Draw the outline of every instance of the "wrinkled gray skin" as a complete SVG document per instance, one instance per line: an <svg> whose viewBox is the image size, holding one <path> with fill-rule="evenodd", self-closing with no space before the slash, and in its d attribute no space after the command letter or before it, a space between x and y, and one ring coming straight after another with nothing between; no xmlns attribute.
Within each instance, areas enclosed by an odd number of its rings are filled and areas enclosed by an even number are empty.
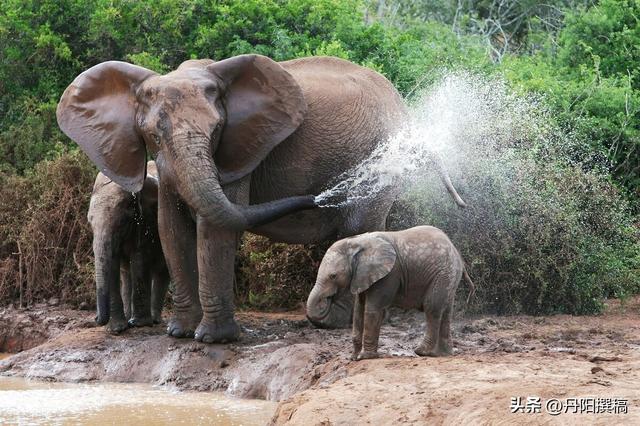
<svg viewBox="0 0 640 426"><path fill-rule="evenodd" d="M465 270L464 263L459 253L447 236L439 229L429 226L419 226L398 232L373 232L341 240L332 245L322 260L315 285L310 294L307 303L307 317L315 323L332 314L334 307L332 299L338 292L348 290L355 295L352 335L353 339L353 360L378 357L378 340L385 309L391 306L418 309L425 312L428 327L422 341L415 351L419 356L439 356L451 354L450 324L455 294L460 279L464 276L473 291L474 287Z"/></svg>
<svg viewBox="0 0 640 426"><path fill-rule="evenodd" d="M405 122L406 112L401 98L390 82L374 71L337 58L313 57L278 63L261 55L242 55L216 62L209 60L189 60L165 76L125 62L112 61L99 64L80 74L64 92L56 112L60 127L105 174L131 192L138 191L144 179L144 158L147 153L155 157L159 173L159 232L174 287L174 316L168 324L168 334L178 337L194 336L196 340L211 343L237 340L240 330L234 318L234 260L240 236L247 230L284 243L312 243L385 228L385 220L398 189L391 187L369 199L339 208L317 208L313 196L334 185L341 174L358 164ZM334 327L346 326L350 323L352 296L341 302L345 312L328 317L322 325ZM456 203L463 205L439 161L435 167Z"/></svg>
<svg viewBox="0 0 640 426"><path fill-rule="evenodd" d="M93 232L93 248L95 260L95 269L97 304L96 322L101 325L106 325L107 330L113 333L118 333L130 326L146 326L161 322L161 314L169 281L169 277L158 234L157 221L158 190L157 173L155 162L147 162L147 175L142 190L134 195L126 191L101 173L97 174L91 198L88 216Z"/></svg>

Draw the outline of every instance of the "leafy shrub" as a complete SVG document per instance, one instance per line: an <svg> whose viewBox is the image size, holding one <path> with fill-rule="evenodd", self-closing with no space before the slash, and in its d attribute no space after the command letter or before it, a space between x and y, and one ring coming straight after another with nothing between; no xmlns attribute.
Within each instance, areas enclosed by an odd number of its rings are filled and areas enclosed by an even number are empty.
<svg viewBox="0 0 640 426"><path fill-rule="evenodd" d="M585 141L604 158L609 160L613 177L630 192L635 209L640 208L637 204L640 197L640 89L638 63L640 59L640 28L637 17L640 13L640 3L636 0L603 0L591 8L568 12L563 29L559 33L557 44L549 47L532 56L512 56L504 59L502 67L509 80L526 91L543 94L547 102L554 110L557 122L564 127L573 129L576 138Z"/></svg>
<svg viewBox="0 0 640 426"><path fill-rule="evenodd" d="M396 229L422 224L435 225L448 233L465 258L477 287L476 310L499 313L543 314L561 312L584 314L600 312L605 297L623 297L640 291L640 231L634 224L634 217L624 197L598 165L590 154L590 148L580 143L575 134L564 132L549 120L551 113L537 100L513 95L509 87L499 82L455 75L433 89L435 102L428 111L441 111L447 124L437 128L445 144L441 147L454 181L468 205L466 210L458 210L438 181L428 175L413 184L393 211L390 225Z"/></svg>
<svg viewBox="0 0 640 426"><path fill-rule="evenodd" d="M459 211L445 195L430 188L438 188L438 181L424 181L396 206L391 219L391 227L400 228L429 223L446 231L461 252L477 288L475 303L477 311L510 314L516 313L539 314L557 313L590 314L600 312L605 297L624 297L640 291L640 233L633 225L617 190L599 176L587 173L576 167L564 167L557 164L537 164L532 160L524 160L535 171L537 178L532 180L517 169L501 170L498 175L478 174L469 169L460 188L468 204L467 210ZM508 183L503 179L506 170L509 176Z"/></svg>
<svg viewBox="0 0 640 426"><path fill-rule="evenodd" d="M24 176L0 175L0 237L2 241L0 248L0 301L7 303L18 300L27 305L55 296L65 303L78 304L82 302L92 302L95 298L91 241L91 231L86 218L88 203L96 171L83 154L77 153L65 154L55 159L42 162Z"/></svg>
<svg viewBox="0 0 640 426"><path fill-rule="evenodd" d="M236 262L236 301L242 308L257 309L294 309L299 308L301 303L305 303L308 295L315 282L316 273L323 256L330 243L302 245L291 245L280 243L272 243L267 238L245 233Z"/></svg>

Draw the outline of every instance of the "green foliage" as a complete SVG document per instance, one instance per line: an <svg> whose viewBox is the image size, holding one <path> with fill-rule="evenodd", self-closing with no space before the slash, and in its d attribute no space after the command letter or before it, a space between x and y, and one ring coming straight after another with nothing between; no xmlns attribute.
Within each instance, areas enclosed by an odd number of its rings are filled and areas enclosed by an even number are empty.
<svg viewBox="0 0 640 426"><path fill-rule="evenodd" d="M497 312L598 312L603 297L621 297L640 291L638 230L623 194L633 203L640 199L640 89L637 65L640 61L639 0L576 0L498 2L489 0L384 0L148 0L2 0L0 8L0 301L17 298L21 270L24 297L30 301L56 294L73 303L92 299L90 239L84 218L94 170L56 126L55 106L64 88L82 71L104 60L125 60L165 74L186 59L210 57L217 60L241 53L260 53L281 61L308 55L335 55L375 69L389 78L402 94L410 98L449 70L465 69L482 74L502 73L516 91L541 94L552 113L550 117L570 135L563 146L553 146L553 156L534 157L551 149L543 144L530 145L531 155L518 154L519 164L534 171L535 181L513 170L510 176L511 192L504 192L504 178L487 169L466 179L469 213L458 213L441 194L417 192L404 201L405 208L414 212L415 223L433 223L448 231L466 255L479 288L479 299L486 308ZM324 248L269 244L261 238L246 237L238 261L237 297L243 307L292 308L305 299ZM611 170L610 182L600 174Z"/></svg>
<svg viewBox="0 0 640 426"><path fill-rule="evenodd" d="M593 150L599 153L610 162L614 177L629 190L636 201L640 195L640 89L638 64L640 60L640 28L637 18L640 14L640 1L631 1L603 0L597 6L585 11L568 13L566 25L559 35L557 48L542 51L533 56L511 56L503 61L502 67L508 79L523 89L543 94L556 113L558 123L573 130L576 139L587 141Z"/></svg>
<svg viewBox="0 0 640 426"><path fill-rule="evenodd" d="M539 315L553 313L592 314L601 311L604 299L610 297L625 297L640 291L640 232L634 225L625 202L616 189L599 175L548 157L540 157L528 148L511 150L503 156L487 151L479 161L481 166L463 166L464 182L459 186L469 207L461 211L450 201L437 180L422 181L394 207L390 224L396 229L423 224L430 224L445 230L464 257L477 289L475 304L477 310L505 314L523 313Z"/></svg>
<svg viewBox="0 0 640 426"><path fill-rule="evenodd" d="M76 75L92 65L107 60L126 60L162 73L173 69L186 59L207 57L218 59L245 53L260 53L280 61L310 55L333 55L367 65L387 75L403 93L410 92L421 78L442 67L454 67L459 64L475 69L487 63L483 49L470 38L459 38L442 24L432 22L420 24L403 32L377 24L367 24L362 18L363 4L358 0L278 0L209 2L204 0L178 1L157 0L141 2L122 0L102 0L28 1L8 0L0 4L0 169L22 173L39 161L65 149L69 141L59 133L54 119L54 107L64 89Z"/></svg>
<svg viewBox="0 0 640 426"><path fill-rule="evenodd" d="M305 301L315 281L317 269L329 243L305 245L290 245L279 243L270 243L268 239L246 233L242 242L236 264L236 283L235 290L237 303L242 307L248 309L297 309Z"/></svg>

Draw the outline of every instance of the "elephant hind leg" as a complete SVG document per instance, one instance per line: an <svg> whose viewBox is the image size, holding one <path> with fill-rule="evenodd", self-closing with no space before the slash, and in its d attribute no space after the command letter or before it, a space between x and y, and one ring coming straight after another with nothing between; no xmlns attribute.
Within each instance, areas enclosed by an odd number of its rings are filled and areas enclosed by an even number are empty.
<svg viewBox="0 0 640 426"><path fill-rule="evenodd" d="M426 330L422 341L415 350L415 353L420 356L438 356L438 348L440 329L442 315L442 311L435 311L426 307L425 306L426 326Z"/></svg>
<svg viewBox="0 0 640 426"><path fill-rule="evenodd" d="M437 348L437 352L442 355L450 355L453 353L450 334L452 311L453 303L450 303L443 313L440 325L438 346Z"/></svg>
<svg viewBox="0 0 640 426"><path fill-rule="evenodd" d="M448 354L443 350L450 346L448 333L444 336L446 341L441 343L442 337L441 330L445 329L448 330L450 326L450 303L447 302L449 298L445 283L449 281L438 277L430 288L425 297L423 304L423 308L426 316L427 328L423 340L415 350L416 354L423 356L442 356Z"/></svg>

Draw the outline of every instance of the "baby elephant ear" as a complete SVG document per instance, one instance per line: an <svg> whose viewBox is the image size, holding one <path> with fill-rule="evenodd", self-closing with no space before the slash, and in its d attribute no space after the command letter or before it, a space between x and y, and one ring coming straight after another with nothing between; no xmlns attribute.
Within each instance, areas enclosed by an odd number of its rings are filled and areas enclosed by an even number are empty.
<svg viewBox="0 0 640 426"><path fill-rule="evenodd" d="M397 255L395 249L391 243L380 237L363 237L354 242L356 249L352 261L352 279L350 285L350 289L353 294L359 294L365 291L376 282L388 275L395 265Z"/></svg>
<svg viewBox="0 0 640 426"><path fill-rule="evenodd" d="M101 172L130 192L138 192L142 187L145 174L145 144L136 130L135 115L135 91L141 82L157 73L141 67L119 61L109 61L97 65L80 74L67 88L61 98L57 108L57 120L62 131L79 145Z"/></svg>

